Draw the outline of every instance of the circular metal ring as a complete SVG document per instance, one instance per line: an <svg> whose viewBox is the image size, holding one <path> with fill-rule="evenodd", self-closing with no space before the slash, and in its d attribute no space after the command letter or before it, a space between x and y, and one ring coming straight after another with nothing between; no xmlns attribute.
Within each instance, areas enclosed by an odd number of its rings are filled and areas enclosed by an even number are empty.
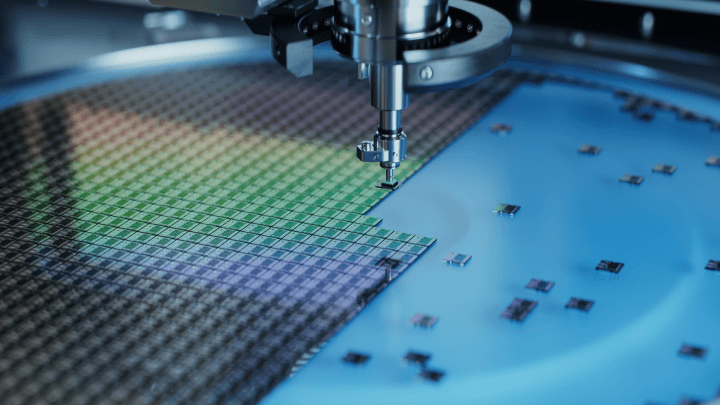
<svg viewBox="0 0 720 405"><path fill-rule="evenodd" d="M488 7L466 1L450 0L450 17L454 20L470 22L467 18L476 17L480 33L468 32L462 26L453 30L453 35L462 33L469 39L452 45L440 48L404 51L402 57L405 67L404 86L407 92L432 91L464 86L483 78L502 65L510 57L512 25L502 14ZM429 67L433 73L429 79L421 74L421 70Z"/></svg>

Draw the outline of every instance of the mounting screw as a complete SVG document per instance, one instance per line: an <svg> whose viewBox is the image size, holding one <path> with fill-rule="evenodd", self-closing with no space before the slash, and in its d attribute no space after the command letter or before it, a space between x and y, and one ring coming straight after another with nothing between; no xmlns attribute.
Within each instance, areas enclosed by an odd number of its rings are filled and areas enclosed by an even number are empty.
<svg viewBox="0 0 720 405"><path fill-rule="evenodd" d="M303 27L302 32L304 33L302 34L307 34L309 30L308 31L308 27Z"/></svg>
<svg viewBox="0 0 720 405"><path fill-rule="evenodd" d="M368 26L372 24L372 16L368 14L366 14L361 17L361 23L366 26Z"/></svg>
<svg viewBox="0 0 720 405"><path fill-rule="evenodd" d="M324 25L329 27L331 24L331 19L327 18L329 19L327 19L324 21Z"/></svg>
<svg viewBox="0 0 720 405"><path fill-rule="evenodd" d="M472 32L474 27L473 26L472 24L468 24L467 26L467 30L468 32Z"/></svg>
<svg viewBox="0 0 720 405"><path fill-rule="evenodd" d="M424 66L420 71L420 76L422 80L428 80L432 78L433 74L433 72L430 66Z"/></svg>
<svg viewBox="0 0 720 405"><path fill-rule="evenodd" d="M378 154L374 154L373 157L374 160L378 160L379 159L379 155Z"/></svg>
<svg viewBox="0 0 720 405"><path fill-rule="evenodd" d="M319 27L319 26L318 22L314 22L312 26L313 30L317 30Z"/></svg>
<svg viewBox="0 0 720 405"><path fill-rule="evenodd" d="M460 20L456 20L455 23L455 27L457 28L461 28L462 26L462 21Z"/></svg>

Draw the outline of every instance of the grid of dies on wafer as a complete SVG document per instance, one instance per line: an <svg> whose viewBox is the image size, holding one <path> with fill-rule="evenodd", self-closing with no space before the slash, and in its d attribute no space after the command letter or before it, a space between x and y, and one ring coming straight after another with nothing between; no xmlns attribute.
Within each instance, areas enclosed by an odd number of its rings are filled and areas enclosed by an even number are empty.
<svg viewBox="0 0 720 405"><path fill-rule="evenodd" d="M229 395L251 404L283 377L288 367L309 347L327 338L357 312L353 294L385 275L371 264L377 257L392 256L404 260L403 270L434 240L371 227L379 220L356 215L370 199L380 200L385 192L371 188L376 168L356 163L348 153L321 147L334 138L315 138L302 131L280 134L258 131L267 125L242 127L277 104L267 100L267 89L257 88L242 93L207 91L208 83L256 83L269 76L251 71L223 81L225 70L189 73L181 80L137 81L93 88L29 104L0 120L24 120L21 147L3 144L3 164L4 173L10 172L7 190L22 190L21 194L2 192L5 216L0 220L0 245L7 248L0 266L0 283L14 289L41 282L84 291L86 297L109 294L146 307L137 321L152 330L164 321L166 309L232 314L225 324L254 336L239 335L232 343L240 349L229 364L246 371L223 378L214 389L207 388L223 374L217 370L199 371L206 384L199 384L178 402L205 403ZM186 377L178 379L167 370L186 370L170 355L158 360L158 371L146 375L142 386L135 377L112 383L94 375L116 375L117 369L97 370L92 366L105 351L72 357L87 370L87 379L75 387L94 387L57 396L48 396L54 388L40 388L31 377L23 382L2 380L3 393L22 401L87 403L97 399L100 392L114 392L119 400L139 396L137 403L171 399L147 388L148 381L163 386L191 386ZM289 110L274 120L290 117L283 128L306 125L319 118ZM247 106L258 106L248 118L232 100L259 98ZM179 97L162 100L176 90L172 85L193 81ZM26 375L50 373L45 380L52 381L52 368L45 363ZM195 324L182 333L215 333L217 322L204 332ZM28 361L17 361L7 370L17 375L18 368L28 369ZM421 166L421 162L405 162L405 177ZM326 124L357 125L358 120L335 119ZM147 360L146 348L125 357ZM358 89L337 74L331 80ZM15 356L21 360L29 348L22 344ZM191 100L189 107L186 98L201 90L205 96ZM453 126L445 126L434 136L445 137ZM322 110L351 116L358 111ZM176 334L166 334L166 343L173 345ZM283 79L277 89L294 84ZM277 164L284 158L299 164Z"/></svg>
<svg viewBox="0 0 720 405"><path fill-rule="evenodd" d="M45 404L49 398L62 403L84 403L111 398L126 402L136 392L148 399L132 403L155 403L159 400L179 399L181 403L208 403L208 401L192 402L206 390L209 384L219 382L223 371L229 371L236 381L253 375L252 368L259 359L245 353L253 343L271 343L262 338L263 329L245 327L243 323L233 322L236 312L200 304L159 308L137 300L87 291L33 279L18 278L16 285L2 285L5 299L2 308L6 321L0 329L5 356L0 361L0 370L12 372L5 375L1 389L9 385L23 387L24 398L42 397ZM250 303L242 312L246 320L258 319L266 324L276 318L282 318L285 327L290 328L303 323L302 314L287 319L282 311L274 311ZM275 341L276 353L273 359L280 364L291 364L293 351L300 353L307 348L308 338L317 333L298 330L296 337L281 349ZM166 364L173 368L166 379L148 379L147 368ZM23 359L22 367L12 367L18 357ZM240 358L244 359L243 368L232 365ZM10 392L9 399L23 398ZM207 400L217 400L219 392ZM149 389L158 385L164 389Z"/></svg>

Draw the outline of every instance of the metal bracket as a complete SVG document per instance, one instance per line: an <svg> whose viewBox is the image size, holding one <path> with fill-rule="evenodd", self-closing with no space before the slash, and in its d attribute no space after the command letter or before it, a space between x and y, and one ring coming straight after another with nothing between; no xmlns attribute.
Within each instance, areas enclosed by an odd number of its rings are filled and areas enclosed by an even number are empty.
<svg viewBox="0 0 720 405"><path fill-rule="evenodd" d="M332 6L314 10L304 15L299 19L276 16L272 17L269 33L271 40L271 50L273 58L297 77L311 76L313 72L313 56L312 47L331 38L331 30Z"/></svg>
<svg viewBox="0 0 720 405"><path fill-rule="evenodd" d="M372 141L366 141L358 145L356 150L358 159L363 162L377 162L377 163L389 161L390 160L389 151L375 148Z"/></svg>

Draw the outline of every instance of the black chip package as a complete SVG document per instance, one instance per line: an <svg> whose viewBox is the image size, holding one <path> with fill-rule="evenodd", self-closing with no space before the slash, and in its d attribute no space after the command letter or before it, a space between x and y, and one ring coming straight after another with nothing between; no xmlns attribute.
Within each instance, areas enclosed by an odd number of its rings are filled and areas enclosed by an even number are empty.
<svg viewBox="0 0 720 405"><path fill-rule="evenodd" d="M510 319L515 321L522 322L538 304L536 301L525 300L518 298L516 298L501 315L502 318Z"/></svg>
<svg viewBox="0 0 720 405"><path fill-rule="evenodd" d="M597 265L595 269L598 270L602 270L607 271L613 273L619 273L620 270L624 267L623 263L609 261L605 260L601 260L601 262Z"/></svg>
<svg viewBox="0 0 720 405"><path fill-rule="evenodd" d="M444 375L444 373L440 371L425 369L424 368L419 375L422 379L428 380L436 382L440 380Z"/></svg>
<svg viewBox="0 0 720 405"><path fill-rule="evenodd" d="M602 149L602 147L596 145L582 144L578 150L579 153L581 153L593 155L597 155Z"/></svg>
<svg viewBox="0 0 720 405"><path fill-rule="evenodd" d="M581 310L581 311L588 312L594 304L594 301L585 300L577 298L571 298L569 302L566 304L565 308L571 308Z"/></svg>
<svg viewBox="0 0 720 405"><path fill-rule="evenodd" d="M709 260L705 268L705 269L713 271L720 271L720 261L713 260Z"/></svg>
<svg viewBox="0 0 720 405"><path fill-rule="evenodd" d="M636 175L624 174L620 180L621 182L625 182L631 184L639 185L640 184L644 181L644 176L638 176Z"/></svg>
<svg viewBox="0 0 720 405"><path fill-rule="evenodd" d="M513 215L519 211L520 207L521 206L516 206L508 204L506 204L500 203L493 211L493 212L502 214L506 214Z"/></svg>
<svg viewBox="0 0 720 405"><path fill-rule="evenodd" d="M404 360L411 363L418 364L424 367L426 362L430 359L430 355L414 352L409 352L404 356Z"/></svg>
<svg viewBox="0 0 720 405"><path fill-rule="evenodd" d="M536 279L531 279L531 281L527 284L525 288L532 289L538 291L545 292L549 292L552 287L554 286L555 282Z"/></svg>
<svg viewBox="0 0 720 405"><path fill-rule="evenodd" d="M364 364L369 360L370 356L357 353L353 352L349 352L344 356L343 361L345 362L354 364L358 365L362 365Z"/></svg>
<svg viewBox="0 0 720 405"><path fill-rule="evenodd" d="M438 318L433 316L416 313L410 320L410 323L416 326L420 326L425 328L429 328L433 326L437 322Z"/></svg>
<svg viewBox="0 0 720 405"><path fill-rule="evenodd" d="M655 115L649 112L636 112L632 115L638 120L639 120L647 122L652 121Z"/></svg>
<svg viewBox="0 0 720 405"><path fill-rule="evenodd" d="M490 130L494 133L500 134L503 135L508 135L512 130L512 125L504 123L494 123L493 125L492 123Z"/></svg>
<svg viewBox="0 0 720 405"><path fill-rule="evenodd" d="M678 353L679 355L687 357L694 357L700 359L704 358L707 352L705 348L698 347L686 344L683 344Z"/></svg>
<svg viewBox="0 0 720 405"><path fill-rule="evenodd" d="M673 174L676 170L677 167L674 165L670 165L659 163L653 167L652 171L655 172L667 174Z"/></svg>

